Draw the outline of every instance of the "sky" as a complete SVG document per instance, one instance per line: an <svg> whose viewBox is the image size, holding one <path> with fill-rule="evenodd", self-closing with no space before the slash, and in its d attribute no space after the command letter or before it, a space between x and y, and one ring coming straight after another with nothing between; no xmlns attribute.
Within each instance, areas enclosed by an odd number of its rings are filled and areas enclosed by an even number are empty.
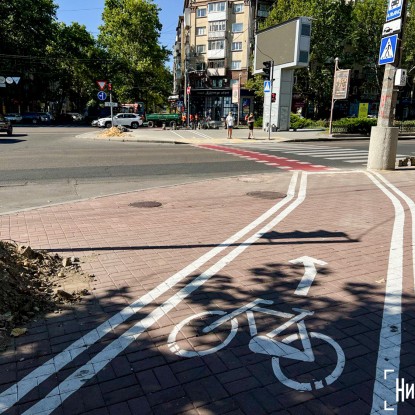
<svg viewBox="0 0 415 415"><path fill-rule="evenodd" d="M54 0L55 4L59 6L57 13L58 20L70 25L73 21L85 25L87 29L95 38L99 32L98 28L102 23L101 17L104 6L105 0ZM155 0L154 2L161 10L159 13L159 18L163 26L160 37L160 43L172 51L175 40L178 18L183 12L183 0ZM171 67L172 60L169 61Z"/></svg>

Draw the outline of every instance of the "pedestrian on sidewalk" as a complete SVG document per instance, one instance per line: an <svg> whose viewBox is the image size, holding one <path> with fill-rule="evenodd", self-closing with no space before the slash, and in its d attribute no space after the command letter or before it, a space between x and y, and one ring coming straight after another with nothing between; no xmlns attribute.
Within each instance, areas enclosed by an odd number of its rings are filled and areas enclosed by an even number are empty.
<svg viewBox="0 0 415 415"><path fill-rule="evenodd" d="M254 139L254 135L253 131L254 127L254 123L255 121L253 113L250 113L247 120L249 133L248 134L248 139Z"/></svg>
<svg viewBox="0 0 415 415"><path fill-rule="evenodd" d="M232 113L233 112L229 112L228 116L227 116L225 121L227 126L227 137L228 139L232 139L232 132L234 123L234 119Z"/></svg>

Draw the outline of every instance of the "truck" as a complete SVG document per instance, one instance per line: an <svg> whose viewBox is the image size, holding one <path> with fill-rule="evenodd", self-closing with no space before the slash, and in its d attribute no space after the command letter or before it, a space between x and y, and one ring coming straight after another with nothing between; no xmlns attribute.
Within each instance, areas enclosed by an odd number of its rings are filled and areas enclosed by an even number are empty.
<svg viewBox="0 0 415 415"><path fill-rule="evenodd" d="M180 122L181 118L180 114L173 113L169 114L159 113L155 113L151 114L146 114L146 116L145 117L149 127L151 128L155 126L162 126L162 124L164 124L173 128L177 126Z"/></svg>

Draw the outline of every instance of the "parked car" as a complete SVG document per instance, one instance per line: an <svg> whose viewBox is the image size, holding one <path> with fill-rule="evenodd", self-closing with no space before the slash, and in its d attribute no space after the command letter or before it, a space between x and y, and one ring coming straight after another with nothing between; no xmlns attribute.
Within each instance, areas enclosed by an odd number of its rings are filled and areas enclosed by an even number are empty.
<svg viewBox="0 0 415 415"><path fill-rule="evenodd" d="M73 121L81 121L85 118L79 113L69 112L66 114L69 115L72 117Z"/></svg>
<svg viewBox="0 0 415 415"><path fill-rule="evenodd" d="M12 136L13 134L13 127L11 123L12 122L8 120L2 115L0 115L0 132L6 132L8 136Z"/></svg>
<svg viewBox="0 0 415 415"><path fill-rule="evenodd" d="M12 123L16 123L22 121L22 117L21 114L17 113L9 113L4 116L4 117Z"/></svg>
<svg viewBox="0 0 415 415"><path fill-rule="evenodd" d="M39 112L38 114L40 115L41 121L42 122L49 123L53 120L53 116L48 112Z"/></svg>
<svg viewBox="0 0 415 415"><path fill-rule="evenodd" d="M22 122L24 123L39 124L42 120L40 113L34 112L26 112L21 114L22 118Z"/></svg>
<svg viewBox="0 0 415 415"><path fill-rule="evenodd" d="M116 126L120 125L128 127L135 129L143 125L143 118L137 114L127 113L120 113L113 117L113 125ZM98 126L100 127L111 128L111 117L103 118L98 119Z"/></svg>

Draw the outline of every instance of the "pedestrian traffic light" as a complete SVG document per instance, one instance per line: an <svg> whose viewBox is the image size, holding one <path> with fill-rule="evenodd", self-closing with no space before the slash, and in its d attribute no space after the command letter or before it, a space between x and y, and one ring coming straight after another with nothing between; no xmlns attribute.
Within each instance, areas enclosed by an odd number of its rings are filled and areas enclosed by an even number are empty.
<svg viewBox="0 0 415 415"><path fill-rule="evenodd" d="M271 61L267 61L263 62L263 67L264 79L269 80L270 80L271 75Z"/></svg>
<svg viewBox="0 0 415 415"><path fill-rule="evenodd" d="M271 93L271 102L276 102L276 93Z"/></svg>

